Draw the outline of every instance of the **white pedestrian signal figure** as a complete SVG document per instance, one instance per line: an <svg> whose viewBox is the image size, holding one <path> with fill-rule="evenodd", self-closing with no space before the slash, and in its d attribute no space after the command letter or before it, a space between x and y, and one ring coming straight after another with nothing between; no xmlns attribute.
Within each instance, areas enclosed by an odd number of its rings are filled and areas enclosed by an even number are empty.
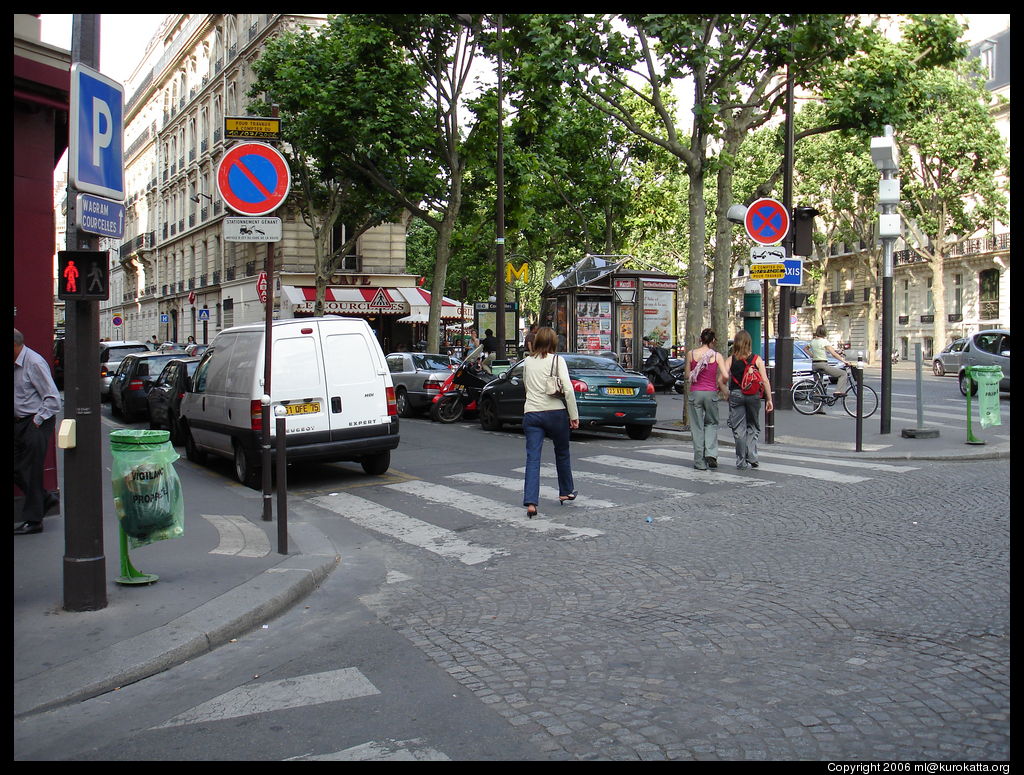
<svg viewBox="0 0 1024 775"><path fill-rule="evenodd" d="M88 293L103 293L104 289L104 282L103 271L99 264L94 264L91 269L88 276L89 283L88 288Z"/></svg>
<svg viewBox="0 0 1024 775"><path fill-rule="evenodd" d="M66 268L63 273L66 280L66 292L71 293L77 293L77 279L79 275L79 271L75 265L74 261L69 260Z"/></svg>

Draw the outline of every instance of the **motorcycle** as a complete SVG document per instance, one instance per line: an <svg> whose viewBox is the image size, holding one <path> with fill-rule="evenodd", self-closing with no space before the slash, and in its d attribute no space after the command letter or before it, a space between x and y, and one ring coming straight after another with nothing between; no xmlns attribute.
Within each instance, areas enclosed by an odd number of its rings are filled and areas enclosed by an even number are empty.
<svg viewBox="0 0 1024 775"><path fill-rule="evenodd" d="M674 390L678 393L683 393L685 389L685 359L677 359L675 363L671 361L665 348L657 346L651 348L651 352L642 367L641 371L655 387L655 389Z"/></svg>
<svg viewBox="0 0 1024 775"><path fill-rule="evenodd" d="M482 387L495 378L479 361L484 348L481 344L471 350L463 361L442 384L438 394L432 400L430 414L431 420L448 424L460 421L466 413L476 411Z"/></svg>

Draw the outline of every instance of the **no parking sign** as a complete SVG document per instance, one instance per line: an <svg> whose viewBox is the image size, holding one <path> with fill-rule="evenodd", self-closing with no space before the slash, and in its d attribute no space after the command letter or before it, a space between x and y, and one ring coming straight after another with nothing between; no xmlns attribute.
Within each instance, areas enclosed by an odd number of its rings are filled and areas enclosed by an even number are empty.
<svg viewBox="0 0 1024 775"><path fill-rule="evenodd" d="M250 142L237 144L225 154L218 165L216 178L218 189L226 205L234 211L246 216L261 216L272 212L282 204L290 191L290 171L284 156L273 147L263 143Z"/></svg>
<svg viewBox="0 0 1024 775"><path fill-rule="evenodd" d="M744 224L749 237L756 242L763 245L773 245L781 242L789 230L790 222L789 214L785 207L777 200L766 198L761 198L752 203L747 209L744 220Z"/></svg>

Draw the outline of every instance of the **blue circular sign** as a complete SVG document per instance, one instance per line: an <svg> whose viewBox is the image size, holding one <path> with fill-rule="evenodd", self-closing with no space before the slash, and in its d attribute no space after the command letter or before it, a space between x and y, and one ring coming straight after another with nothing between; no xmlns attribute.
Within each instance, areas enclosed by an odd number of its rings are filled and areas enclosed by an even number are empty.
<svg viewBox="0 0 1024 775"><path fill-rule="evenodd" d="M225 154L218 166L216 179L219 190L227 206L242 215L253 216L266 215L279 207L287 196L290 188L290 171L284 157L273 147L263 143L248 142L236 145Z"/></svg>
<svg viewBox="0 0 1024 775"><path fill-rule="evenodd" d="M744 220L748 236L756 242L765 245L773 245L781 242L788 232L790 224L789 215L785 207L775 199L762 198L755 201L748 207Z"/></svg>

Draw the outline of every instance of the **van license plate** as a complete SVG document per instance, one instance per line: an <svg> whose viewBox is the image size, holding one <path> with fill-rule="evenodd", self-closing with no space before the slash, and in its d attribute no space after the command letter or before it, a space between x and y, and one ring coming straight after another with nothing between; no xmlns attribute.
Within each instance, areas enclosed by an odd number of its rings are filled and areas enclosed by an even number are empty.
<svg viewBox="0 0 1024 775"><path fill-rule="evenodd" d="M634 394L634 389L625 387L607 387L605 393L611 395L630 395L630 396Z"/></svg>
<svg viewBox="0 0 1024 775"><path fill-rule="evenodd" d="M319 401L314 403L303 403L286 405L286 414L290 416L293 415L300 415L316 413L320 413L320 405Z"/></svg>

